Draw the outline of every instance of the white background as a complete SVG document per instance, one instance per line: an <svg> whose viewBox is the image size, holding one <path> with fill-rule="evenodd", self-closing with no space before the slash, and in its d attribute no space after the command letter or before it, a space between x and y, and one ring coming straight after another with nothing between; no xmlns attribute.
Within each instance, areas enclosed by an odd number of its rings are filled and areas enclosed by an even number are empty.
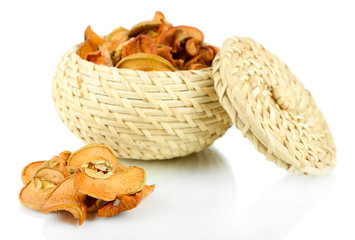
<svg viewBox="0 0 355 240"><path fill-rule="evenodd" d="M351 1L190 1L90 1L33 1L1 1L0 6L0 128L1 154L0 189L1 235L9 239L192 239L324 239L355 239L355 196L354 192L355 174L354 140L355 130L354 108L355 66L354 8ZM22 207L17 199L22 185L20 178L22 168L29 162L48 159L63 150L76 150L84 145L61 122L55 110L51 95L51 82L55 67L63 53L73 45L83 40L83 32L88 24L101 36L120 26L129 28L139 21L151 19L157 9L163 12L167 19L175 25L191 25L199 28L204 32L206 41L220 47L224 39L232 35L247 36L263 44L266 48L280 57L311 92L327 120L336 143L338 164L334 171L322 177L292 175L270 163L233 127L210 148L199 154L171 162L150 162L125 161L125 164L142 166L147 169L147 182L157 184L157 191L142 202L141 206L127 214L106 219L89 219L79 228L76 222L66 222L55 214L44 215Z"/></svg>

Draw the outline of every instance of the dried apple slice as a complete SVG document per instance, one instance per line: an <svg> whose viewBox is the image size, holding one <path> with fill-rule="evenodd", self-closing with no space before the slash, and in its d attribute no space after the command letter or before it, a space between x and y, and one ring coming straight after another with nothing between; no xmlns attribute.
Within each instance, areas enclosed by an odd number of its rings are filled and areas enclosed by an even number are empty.
<svg viewBox="0 0 355 240"><path fill-rule="evenodd" d="M193 38L191 38L187 40L185 46L185 50L187 54L191 57L193 57L199 54L200 48L200 44L199 44L197 39Z"/></svg>
<svg viewBox="0 0 355 240"><path fill-rule="evenodd" d="M86 29L84 34L84 38L86 42L87 41L91 43L94 48L96 48L101 45L106 41L98 35L92 30L90 24Z"/></svg>
<svg viewBox="0 0 355 240"><path fill-rule="evenodd" d="M19 195L19 199L22 205L35 210L40 210L50 194L54 190L56 185L60 182L64 180L64 176L60 172L58 169L44 167L38 170L34 176L22 189Z"/></svg>
<svg viewBox="0 0 355 240"><path fill-rule="evenodd" d="M128 30L126 28L122 27L117 27L119 28L114 29L111 33L105 36L104 39L112 42L119 41L121 41L122 37L128 34Z"/></svg>
<svg viewBox="0 0 355 240"><path fill-rule="evenodd" d="M165 20L165 17L163 13L159 11L156 11L154 17L153 16L153 21L158 21Z"/></svg>
<svg viewBox="0 0 355 240"><path fill-rule="evenodd" d="M175 60L174 60L170 51L170 47L162 44L158 44L156 45L157 49L157 55L158 55L164 58L170 62L171 64L175 65Z"/></svg>
<svg viewBox="0 0 355 240"><path fill-rule="evenodd" d="M199 59L199 63L200 63L210 66L213 59L214 59L215 53L214 55L214 51L211 47L207 46L204 46L200 48L200 52L201 58Z"/></svg>
<svg viewBox="0 0 355 240"><path fill-rule="evenodd" d="M65 177L64 176L59 169L47 167L43 167L39 169L34 176L35 177L41 179L39 180L44 180L53 182L54 184L58 184L63 181Z"/></svg>
<svg viewBox="0 0 355 240"><path fill-rule="evenodd" d="M86 60L87 60L96 64L101 65L109 66L113 66L111 58L111 56L107 47L106 46L102 46L101 50L91 53L88 54L86 58Z"/></svg>
<svg viewBox="0 0 355 240"><path fill-rule="evenodd" d="M97 51L97 48L94 47L91 43L92 42L86 41L82 43L81 43L78 48L77 53L82 59L86 59L88 54L93 52Z"/></svg>
<svg viewBox="0 0 355 240"><path fill-rule="evenodd" d="M145 185L142 189L142 190L132 195L122 195L118 196L115 200L110 202L106 204L102 207L96 212L96 215L102 217L110 217L115 215L121 212L129 210L134 208L138 206L142 199L153 192L155 188L155 185Z"/></svg>
<svg viewBox="0 0 355 240"><path fill-rule="evenodd" d="M64 151L60 153L59 156L55 156L51 159L45 162L44 162L43 166L51 168L55 168L59 170L63 175L65 177L69 176L69 174L66 169L66 164L68 159L72 153L69 151Z"/></svg>
<svg viewBox="0 0 355 240"><path fill-rule="evenodd" d="M155 43L159 44L163 43L165 37L169 29L170 28L173 26L164 19L162 19L159 27L158 28L155 33L157 33L152 38Z"/></svg>
<svg viewBox="0 0 355 240"><path fill-rule="evenodd" d="M126 28L120 27L112 31L111 33L104 37L104 39L107 41L102 45L106 45L109 51L111 52L114 50L121 44L129 39L128 35L128 31Z"/></svg>
<svg viewBox="0 0 355 240"><path fill-rule="evenodd" d="M122 53L121 57L124 58L130 55L138 53L149 53L156 54L157 52L157 50L154 41L149 37L144 35L140 35L127 43L127 44L122 45Z"/></svg>
<svg viewBox="0 0 355 240"><path fill-rule="evenodd" d="M90 196L87 196L85 200L85 204L87 207L87 212L95 212L99 209L104 205L108 203L108 202L101 199L94 198Z"/></svg>
<svg viewBox="0 0 355 240"><path fill-rule="evenodd" d="M167 33L166 33L164 38L162 42L162 44L172 47L173 47L174 44L174 40L176 35L180 30L179 31L177 27L170 27L167 31Z"/></svg>
<svg viewBox="0 0 355 240"><path fill-rule="evenodd" d="M200 63L194 63L186 66L188 70L198 70L209 67L205 65Z"/></svg>
<svg viewBox="0 0 355 240"><path fill-rule="evenodd" d="M74 187L79 191L90 196L107 201L110 201L115 199L117 195L126 194L132 194L140 191L145 184L145 173L144 169L136 167L128 167L118 163L117 159L110 148L101 144L89 144L72 154L68 160L67 165L68 171L71 175L74 183Z"/></svg>
<svg viewBox="0 0 355 240"><path fill-rule="evenodd" d="M174 54L178 54L183 52L184 48L184 42L185 44L187 40L191 38L192 37L183 30L181 29L177 29L179 30L176 32L172 47L172 50L171 50Z"/></svg>
<svg viewBox="0 0 355 240"><path fill-rule="evenodd" d="M43 167L43 163L46 161L36 161L38 162L33 162L24 167L21 174L21 179L24 184L27 184L32 178L38 170L42 167Z"/></svg>
<svg viewBox="0 0 355 240"><path fill-rule="evenodd" d="M148 20L150 21L146 21L140 22L132 27L129 32L128 35L130 37L134 37L138 35L143 32L148 32L149 30L156 29L159 27L161 22L160 21L152 20Z"/></svg>
<svg viewBox="0 0 355 240"><path fill-rule="evenodd" d="M44 214L55 211L64 210L69 212L77 219L79 219L79 225L82 225L86 217L87 212L85 202L86 195L81 193L75 189L73 183L70 178L67 178L59 184L55 188L48 197L41 209Z"/></svg>
<svg viewBox="0 0 355 240"><path fill-rule="evenodd" d="M122 59L117 63L116 67L119 68L123 68L136 70L149 71L175 71L175 69L173 65L167 60L157 55L146 53L139 53L128 56Z"/></svg>
<svg viewBox="0 0 355 240"><path fill-rule="evenodd" d="M181 25L182 26L177 26L178 29L182 29L183 30L189 35L193 38L195 38L201 45L204 41L204 36L202 32L198 29L194 27Z"/></svg>

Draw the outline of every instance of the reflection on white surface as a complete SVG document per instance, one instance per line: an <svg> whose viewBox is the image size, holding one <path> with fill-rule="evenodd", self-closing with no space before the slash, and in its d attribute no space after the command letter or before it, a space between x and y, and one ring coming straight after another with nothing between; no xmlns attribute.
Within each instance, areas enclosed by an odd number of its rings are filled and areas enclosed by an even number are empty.
<svg viewBox="0 0 355 240"><path fill-rule="evenodd" d="M331 188L336 178L331 174L324 176L309 176L288 174L243 212L238 215L237 239L252 239L273 240L282 239L287 236L288 232L314 207Z"/></svg>
<svg viewBox="0 0 355 240"><path fill-rule="evenodd" d="M44 214L39 211L34 210L26 207L22 205L19 205L19 210L23 213L27 215L31 215L29 216L36 218L41 219L45 217Z"/></svg>
<svg viewBox="0 0 355 240"><path fill-rule="evenodd" d="M67 222L55 214L49 214L45 217L43 230L46 239L73 239L77 240L82 239L170 239L235 239L235 230L236 188L232 170L227 160L213 147L183 158L166 161L135 161L121 160L122 164L142 167L146 170L147 178L147 184L156 184L155 192L143 200L138 207L110 218L101 218L93 216L85 221L80 228L77 222Z"/></svg>

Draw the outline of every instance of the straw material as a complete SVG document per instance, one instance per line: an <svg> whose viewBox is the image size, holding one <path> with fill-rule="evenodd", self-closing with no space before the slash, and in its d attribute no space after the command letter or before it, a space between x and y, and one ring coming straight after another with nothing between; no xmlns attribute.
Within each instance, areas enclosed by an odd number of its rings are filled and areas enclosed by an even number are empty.
<svg viewBox="0 0 355 240"><path fill-rule="evenodd" d="M222 105L231 117L233 122L261 153L265 154L267 159L288 170L295 173L300 172L307 174L319 175L330 171L336 164L335 156L336 150L332 137L326 122L310 94L283 63L274 55L266 50L259 44L250 39L245 38L231 37L224 42L222 49L215 59L213 65L213 75L216 91Z"/></svg>
<svg viewBox="0 0 355 240"><path fill-rule="evenodd" d="M66 126L77 136L87 143L99 142L108 145L114 150L117 157L147 160L158 159L166 159L184 156L201 150L210 145L226 131L231 125L231 121L228 115L220 104L214 89L211 68L202 70L167 72L148 72L114 68L95 64L82 59L76 54L76 47L72 47L63 57L59 63L53 80L52 91L54 101L58 114Z"/></svg>

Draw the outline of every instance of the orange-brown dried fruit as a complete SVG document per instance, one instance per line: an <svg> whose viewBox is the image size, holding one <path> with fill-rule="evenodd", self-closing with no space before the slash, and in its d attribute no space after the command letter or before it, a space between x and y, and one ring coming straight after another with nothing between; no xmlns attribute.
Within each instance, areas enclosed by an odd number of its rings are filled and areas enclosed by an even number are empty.
<svg viewBox="0 0 355 240"><path fill-rule="evenodd" d="M175 65L176 63L172 56L171 52L170 51L170 47L162 44L158 44L156 45L157 49L157 55L158 55L164 58L169 61L172 65Z"/></svg>
<svg viewBox="0 0 355 240"><path fill-rule="evenodd" d="M122 47L122 56L120 57L124 58L133 54L140 53L147 53L156 54L157 52L157 50L154 41L149 37L144 35L140 35L132 40L126 44L125 43Z"/></svg>
<svg viewBox="0 0 355 240"><path fill-rule="evenodd" d="M131 55L139 53L148 53L160 56L167 60L175 67L174 70L182 70L199 69L211 66L214 56L218 53L219 49L215 46L204 44L204 34L198 29L194 27L185 25L175 26L168 22L162 12L156 11L153 20L140 22L132 27L129 31L125 28L119 27L103 38L100 37L88 26L85 32L85 42L79 45L78 55L87 60L99 64L109 66L121 66L118 62L129 64L125 68L148 71L169 71L165 68L161 69L150 66L142 66L142 64L152 64L152 61L143 60L139 60L139 65L135 66L130 58L128 62L121 61ZM107 48L111 58L109 62L108 54L101 49ZM196 62L195 56L199 56Z"/></svg>
<svg viewBox="0 0 355 240"><path fill-rule="evenodd" d="M133 26L130 30L128 34L129 37L134 37L143 32L145 33L149 31L149 30L156 29L159 27L161 22L159 21L153 20L150 20L146 21L140 22Z"/></svg>
<svg viewBox="0 0 355 240"><path fill-rule="evenodd" d="M214 58L215 54L214 55L214 50L208 46L204 46L200 48L200 52L201 58L200 56L199 62L206 65L211 65L211 63Z"/></svg>
<svg viewBox="0 0 355 240"><path fill-rule="evenodd" d="M163 58L157 55L146 53L137 53L124 58L115 66L118 68L123 68L136 70L149 71L173 71L176 69L175 68L170 62Z"/></svg>
<svg viewBox="0 0 355 240"><path fill-rule="evenodd" d="M36 161L38 162L33 162L27 165L22 171L21 175L21 179L24 184L27 184L32 178L37 171L41 168L42 168L43 164L46 161Z"/></svg>
<svg viewBox="0 0 355 240"><path fill-rule="evenodd" d="M196 39L201 45L204 41L204 36L202 32L198 29L194 27L181 25L176 28L181 29L193 38Z"/></svg>
<svg viewBox="0 0 355 240"><path fill-rule="evenodd" d="M69 151L64 151L60 153L59 156L55 156L51 159L43 163L43 166L51 168L55 168L59 170L63 175L65 177L69 176L69 174L66 169L66 164L71 154L71 152Z"/></svg>
<svg viewBox="0 0 355 240"><path fill-rule="evenodd" d="M186 53L191 57L193 57L199 54L200 50L200 46L198 40L194 38L191 38L187 40L185 46Z"/></svg>
<svg viewBox="0 0 355 240"><path fill-rule="evenodd" d="M165 18L164 14L160 11L156 11L154 17L153 16L153 21L158 21L165 20Z"/></svg>
<svg viewBox="0 0 355 240"><path fill-rule="evenodd" d="M33 178L23 187L19 195L19 199L22 205L35 210L40 210L47 199L51 193L55 188L57 184L64 180L64 176L60 172L58 169L53 168L43 167L37 171Z"/></svg>
<svg viewBox="0 0 355 240"><path fill-rule="evenodd" d="M81 43L78 48L77 53L81 58L86 60L87 59L87 55L93 52L97 51L97 48L94 47L91 43L92 42L86 41L82 43Z"/></svg>
<svg viewBox="0 0 355 240"><path fill-rule="evenodd" d="M190 70L198 70L209 67L205 65L200 63L193 63L189 65L187 65L187 69Z"/></svg>
<svg viewBox="0 0 355 240"><path fill-rule="evenodd" d="M69 177L57 185L55 189L51 193L48 197L41 209L43 213L47 213L55 211L64 210L69 212L77 219L79 219L79 225L82 225L86 217L87 213L85 202L86 195L81 193L75 189L73 183Z"/></svg>
<svg viewBox="0 0 355 240"><path fill-rule="evenodd" d="M99 65L113 66L111 58L109 51L107 47L103 46L101 49L101 50L90 53L87 55L86 59L89 61Z"/></svg>
<svg viewBox="0 0 355 240"><path fill-rule="evenodd" d="M85 200L85 204L87 207L87 212L95 212L99 209L104 205L108 203L108 202L101 199L99 199L89 196L87 196Z"/></svg>
<svg viewBox="0 0 355 240"><path fill-rule="evenodd" d="M155 188L155 185L145 185L142 189L142 190L134 194L130 195L119 195L115 200L110 202L106 204L102 207L96 212L96 215L102 217L110 217L115 215L121 212L129 210L134 208L138 206L142 199L153 192Z"/></svg>
<svg viewBox="0 0 355 240"><path fill-rule="evenodd" d="M123 43L129 39L128 34L128 30L122 27L119 27L114 30L104 38L106 41L106 42L102 44L107 47L110 52L116 49L119 45Z"/></svg>
<svg viewBox="0 0 355 240"><path fill-rule="evenodd" d="M105 42L105 40L98 35L92 30L90 25L86 28L84 36L85 41L86 41L90 42L93 47L96 48L97 48Z"/></svg>
<svg viewBox="0 0 355 240"><path fill-rule="evenodd" d="M156 31L154 33L152 37L153 41L158 44L162 44L167 33L169 29L170 27L171 29L171 24L166 21L165 19L161 19L161 21L160 25ZM148 34L149 36L149 31Z"/></svg>
<svg viewBox="0 0 355 240"><path fill-rule="evenodd" d="M119 212L131 209L137 206L142 198L154 191L154 186L145 186L145 171L137 167L128 167L118 163L111 149L101 144L89 144L72 154L70 151L65 151L47 161L35 162L26 166L23 171L21 177L24 182L30 179L20 192L19 197L20 202L25 206L36 210L40 210L44 213L63 210L71 213L75 218L79 219L79 225L82 225L86 217L87 212L95 212L100 210L100 214L107 215L109 210L112 215ZM112 203L112 209L108 208L110 203ZM122 205L118 204L121 198ZM33 174L34 169L38 170ZM102 207L108 205L105 209Z"/></svg>
<svg viewBox="0 0 355 240"><path fill-rule="evenodd" d="M117 195L126 194L132 194L140 191L145 184L145 172L142 168L134 167L128 167L118 163L117 159L110 148L101 144L90 144L73 153L68 160L67 164L68 172L70 173L74 183L74 187L80 192L93 197L107 201L110 201L115 199Z"/></svg>

